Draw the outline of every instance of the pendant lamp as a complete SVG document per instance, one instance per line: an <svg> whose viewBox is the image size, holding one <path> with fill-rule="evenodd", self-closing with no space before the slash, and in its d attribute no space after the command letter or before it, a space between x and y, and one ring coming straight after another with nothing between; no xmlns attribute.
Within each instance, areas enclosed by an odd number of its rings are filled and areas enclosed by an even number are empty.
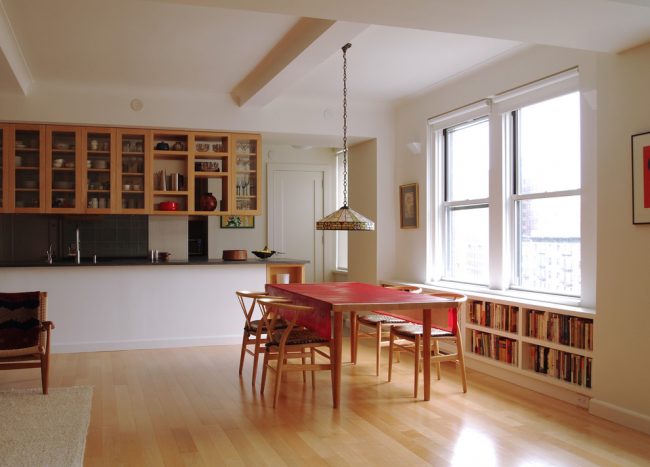
<svg viewBox="0 0 650 467"><path fill-rule="evenodd" d="M343 55L343 166L343 207L316 222L316 230L375 231L375 223L347 206L347 157L348 153L347 140L347 65L346 52L352 46L349 42L342 47Z"/></svg>

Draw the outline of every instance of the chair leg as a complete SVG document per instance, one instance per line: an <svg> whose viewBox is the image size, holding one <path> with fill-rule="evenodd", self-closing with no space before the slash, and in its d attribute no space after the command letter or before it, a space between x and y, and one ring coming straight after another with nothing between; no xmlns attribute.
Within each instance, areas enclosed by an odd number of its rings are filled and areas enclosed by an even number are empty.
<svg viewBox="0 0 650 467"><path fill-rule="evenodd" d="M388 368L388 379L389 383L391 381L392 373L393 360L394 346L394 335L391 327L389 338L389 347Z"/></svg>
<svg viewBox="0 0 650 467"><path fill-rule="evenodd" d="M433 339L433 348L434 356L438 356L439 354L439 343L437 339ZM441 378L441 365L439 361L434 362L436 363L437 379L440 380Z"/></svg>
<svg viewBox="0 0 650 467"><path fill-rule="evenodd" d="M352 364L357 364L358 342L359 337L358 332L358 323L357 319L356 312L350 312L350 336L351 356L351 360Z"/></svg>
<svg viewBox="0 0 650 467"><path fill-rule="evenodd" d="M335 354L335 345L333 340L330 340L329 347L329 353L330 357L329 364L330 378L331 376L332 397L333 405L336 406L336 386L334 364L333 357Z"/></svg>
<svg viewBox="0 0 650 467"><path fill-rule="evenodd" d="M303 383L304 385L306 382L306 371L304 370L300 373L302 373ZM306 364L306 357L304 356L300 358L303 366ZM312 374L312 378L313 380L313 376Z"/></svg>
<svg viewBox="0 0 650 467"><path fill-rule="evenodd" d="M376 376L379 376L380 372L381 345L382 329L382 323L376 323L376 329L375 327L376 335Z"/></svg>
<svg viewBox="0 0 650 467"><path fill-rule="evenodd" d="M283 347L280 348L277 362L276 375L273 404L273 408L275 408L279 399L279 392L281 384L283 370L286 362L286 358L284 354L285 351Z"/></svg>
<svg viewBox="0 0 650 467"><path fill-rule="evenodd" d="M467 386L466 373L461 335L459 331L457 331L456 336L456 340L458 359L461 374L461 378L463 393L467 393Z"/></svg>
<svg viewBox="0 0 650 467"><path fill-rule="evenodd" d="M240 360L239 371L239 375L241 376L242 374L246 349L246 344L249 337L249 333L245 330L244 331L242 343Z"/></svg>
<svg viewBox="0 0 650 467"><path fill-rule="evenodd" d="M261 386L260 393L263 394L264 392L265 385L267 373L267 370L269 362L269 353L266 349L264 353L263 368Z"/></svg>
<svg viewBox="0 0 650 467"><path fill-rule="evenodd" d="M261 345L261 333L258 332L256 339L254 348L253 361L252 386L255 387L259 358L260 349Z"/></svg>
<svg viewBox="0 0 650 467"><path fill-rule="evenodd" d="M414 380L414 397L417 398L419 381L419 370L421 358L420 353L420 336L416 336L414 344L415 344L414 351L414 370L415 375Z"/></svg>
<svg viewBox="0 0 650 467"><path fill-rule="evenodd" d="M314 348L310 348L311 360L311 364L315 366L316 358L316 353ZM312 388L315 389L315 372L313 369L311 372L311 376Z"/></svg>
<svg viewBox="0 0 650 467"><path fill-rule="evenodd" d="M40 355L41 365L41 370L42 388L43 394L48 395L48 388L49 380L48 382L49 370L49 355Z"/></svg>

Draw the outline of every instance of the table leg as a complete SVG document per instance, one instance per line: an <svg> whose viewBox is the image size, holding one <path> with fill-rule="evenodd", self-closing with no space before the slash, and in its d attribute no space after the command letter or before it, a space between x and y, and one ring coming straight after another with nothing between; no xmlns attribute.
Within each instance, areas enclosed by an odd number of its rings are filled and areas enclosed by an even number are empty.
<svg viewBox="0 0 650 467"><path fill-rule="evenodd" d="M357 361L357 329L358 323L356 319L356 312L350 312L350 347L351 363L356 365Z"/></svg>
<svg viewBox="0 0 650 467"><path fill-rule="evenodd" d="M334 342L333 349L335 354L331 356L333 367L332 373L333 395L333 404L334 408L338 408L340 404L341 380L342 352L343 330L343 313L338 312L334 314Z"/></svg>
<svg viewBox="0 0 650 467"><path fill-rule="evenodd" d="M423 349L424 357L423 366L424 400L426 401L430 400L430 384L431 380L430 376L431 354L431 309L423 309Z"/></svg>

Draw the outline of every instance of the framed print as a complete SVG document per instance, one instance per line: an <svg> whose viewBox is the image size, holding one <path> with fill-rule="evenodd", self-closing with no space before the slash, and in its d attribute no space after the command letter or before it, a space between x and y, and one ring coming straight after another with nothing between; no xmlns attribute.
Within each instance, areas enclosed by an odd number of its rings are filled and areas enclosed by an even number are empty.
<svg viewBox="0 0 650 467"><path fill-rule="evenodd" d="M650 132L632 135L632 178L633 200L633 224L640 224L650 223Z"/></svg>
<svg viewBox="0 0 650 467"><path fill-rule="evenodd" d="M239 216L234 215L232 216L221 216L220 228L254 228L255 221L255 217L251 215Z"/></svg>
<svg viewBox="0 0 650 467"><path fill-rule="evenodd" d="M401 185L399 193L400 201L400 227L403 229L418 228L419 224L418 219L418 183L411 183L413 184Z"/></svg>

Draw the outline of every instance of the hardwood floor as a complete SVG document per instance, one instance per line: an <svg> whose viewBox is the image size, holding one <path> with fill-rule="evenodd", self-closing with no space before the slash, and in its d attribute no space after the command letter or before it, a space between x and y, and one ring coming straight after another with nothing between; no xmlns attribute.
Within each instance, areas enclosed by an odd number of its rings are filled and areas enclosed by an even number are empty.
<svg viewBox="0 0 650 467"><path fill-rule="evenodd" d="M93 405L85 455L85 466L226 465L410 465L533 466L560 465L650 465L650 436L589 415L587 411L475 372L468 372L469 393L463 395L454 364L444 363L442 381L432 381L432 401L426 402L412 399L412 361L406 355L394 367L393 382L387 384L385 370L379 378L374 376L374 355L369 343L362 342L359 349L359 365L343 367L342 402L340 410L333 410L328 372L318 372L316 390L303 383L300 374L290 375L283 384L278 409L272 409L272 384L264 397L250 387L251 358L246 360L243 380L238 377L239 347L231 346L53 355L50 386L94 385ZM40 386L38 370L0 371L0 390Z"/></svg>

